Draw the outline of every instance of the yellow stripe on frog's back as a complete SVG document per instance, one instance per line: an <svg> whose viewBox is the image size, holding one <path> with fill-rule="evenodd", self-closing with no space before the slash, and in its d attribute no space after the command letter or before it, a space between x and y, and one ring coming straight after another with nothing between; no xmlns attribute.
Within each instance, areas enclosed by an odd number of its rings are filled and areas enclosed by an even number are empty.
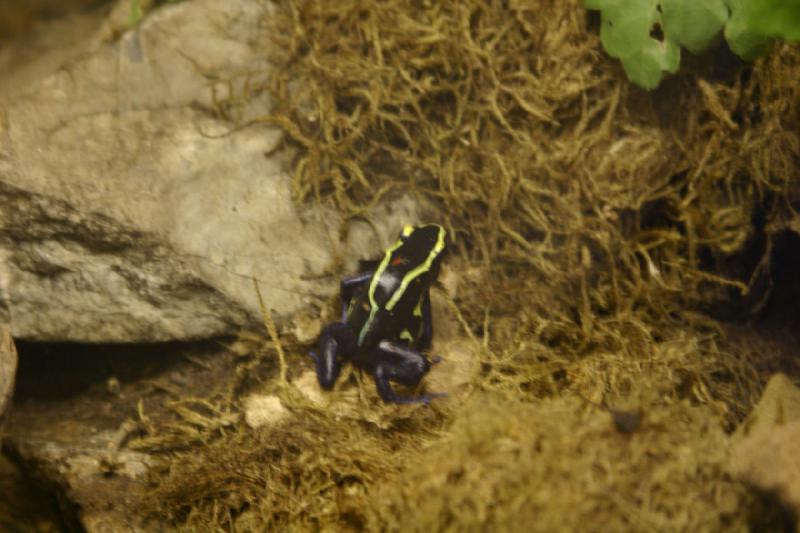
<svg viewBox="0 0 800 533"><path fill-rule="evenodd" d="M439 231L436 243L424 262L417 267L408 272L403 278L400 285L391 298L385 306L388 311L392 310L402 297L411 282L418 277L429 270L435 258L441 253L445 246L445 231L443 227L436 225ZM388 263L388 254L384 261Z"/></svg>
<svg viewBox="0 0 800 533"><path fill-rule="evenodd" d="M380 278L388 266L392 255L403 243L403 239L398 239L393 245L386 250L384 257L378 267L373 274L368 291L368 296L370 304L370 313L366 322L360 332L358 342L359 346L363 344L364 337L376 315L378 310L378 306L375 300L375 295L379 282ZM403 231L404 236L406 231L410 226L406 226Z"/></svg>

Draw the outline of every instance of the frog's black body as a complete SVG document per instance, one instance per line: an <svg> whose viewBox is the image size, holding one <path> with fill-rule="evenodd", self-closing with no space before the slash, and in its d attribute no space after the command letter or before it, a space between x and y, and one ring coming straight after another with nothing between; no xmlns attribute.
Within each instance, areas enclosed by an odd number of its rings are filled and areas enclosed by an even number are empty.
<svg viewBox="0 0 800 533"><path fill-rule="evenodd" d="M378 391L384 401L402 403L419 401L428 402L432 397L403 398L396 395L389 382L394 381L411 386L416 385L433 364L421 353L430 347L433 335L429 288L437 277L445 249L445 231L441 226L429 224L418 226L406 226L395 244L387 249L383 258L373 270L341 281L342 320L325 327L320 336L320 354L310 353L316 362L317 376L322 387L331 389L338 376L342 357L369 371L374 377Z"/></svg>

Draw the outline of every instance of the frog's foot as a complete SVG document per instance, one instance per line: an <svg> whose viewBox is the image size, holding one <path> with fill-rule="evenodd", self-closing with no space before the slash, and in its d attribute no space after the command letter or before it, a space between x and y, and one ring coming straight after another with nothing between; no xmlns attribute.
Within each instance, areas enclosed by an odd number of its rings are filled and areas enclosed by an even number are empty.
<svg viewBox="0 0 800 533"><path fill-rule="evenodd" d="M432 399L447 395L443 393L437 393L427 394L415 397L402 397L397 395L391 386L390 381L395 381L408 386L413 386L419 383L420 379L427 373L433 363L428 361L420 352L389 341L383 341L378 345L376 355L379 361L374 370L374 377L378 393L385 402L402 404L417 403L429 404Z"/></svg>
<svg viewBox="0 0 800 533"><path fill-rule="evenodd" d="M428 406L433 399L445 397L447 396L447 392L440 392L438 393L430 393L412 397L406 397L398 396L395 394L393 399L389 400L384 399L387 403L406 404L422 403Z"/></svg>
<svg viewBox="0 0 800 533"><path fill-rule="evenodd" d="M447 393L443 392L422 394L418 396L401 396L396 393L391 386L388 379L386 379L376 371L375 379L378 392L384 402L388 403L403 404L409 404L422 403L428 406L433 399L438 398L446 397Z"/></svg>
<svg viewBox="0 0 800 533"><path fill-rule="evenodd" d="M348 325L343 323L332 323L325 327L320 337L319 343L320 355L313 351L308 354L314 359L319 385L326 389L332 388L341 370L341 363L338 356L347 356L352 353L355 345L354 333Z"/></svg>

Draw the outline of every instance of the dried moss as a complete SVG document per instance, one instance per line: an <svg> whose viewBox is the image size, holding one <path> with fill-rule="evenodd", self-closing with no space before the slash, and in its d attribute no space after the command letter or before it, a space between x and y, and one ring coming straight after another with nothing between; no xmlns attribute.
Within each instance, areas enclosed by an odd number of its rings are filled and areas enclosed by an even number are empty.
<svg viewBox="0 0 800 533"><path fill-rule="evenodd" d="M616 431L608 414L572 397L553 398L534 405L502 400L483 395L473 398L446 438L426 452L425 456L376 492L374 531L675 531L746 531L747 491L725 473L727 439L706 408L679 403L668 406L651 404L639 429L629 435Z"/></svg>
<svg viewBox="0 0 800 533"><path fill-rule="evenodd" d="M744 358L706 311L740 304L745 314L758 308L768 295L770 250L776 233L795 219L789 196L800 167L800 50L788 45L750 67L707 56L650 94L630 86L618 66L602 52L597 35L577 1L421 0L280 1L269 23L275 41L266 46L276 62L270 89L277 107L267 121L280 124L296 148L293 183L297 201L333 205L350 216L365 216L382 200L406 191L433 206L430 216L448 226L457 251L450 265L460 282L454 299L479 358L472 390L481 391L465 408L452 411L387 411L384 431L364 419L343 418L285 397L295 413L291 423L264 433L239 430L189 455L176 456L157 493L163 515L190 529L442 529L517 528L523 524L549 530L599 524L610 530L743 530L752 522L753 500L722 471L727 431L743 418L762 385L757 358ZM646 414L640 430L626 436L616 433L607 413L591 405L633 406ZM286 348L290 370L303 362L303 347Z"/></svg>
<svg viewBox="0 0 800 533"><path fill-rule="evenodd" d="M158 522L169 521L188 531L216 529L247 531L285 530L316 530L333 527L360 530L365 526L371 505L367 488L388 472L396 471L418 448L420 442L442 418L430 410L420 409L414 415L397 417L391 429L381 429L365 421L343 420L312 410L295 411L296 418L277 427L255 432L241 426L236 434L175 457L169 470L159 475L159 486L147 503L148 508L156 510Z"/></svg>
<svg viewBox="0 0 800 533"><path fill-rule="evenodd" d="M742 252L752 239L754 212L775 207L763 204L787 187L798 161L798 50L787 46L752 69L736 69L714 78L711 65L675 79L665 88L649 96L630 86L614 65L602 56L595 34L587 29L586 13L574 2L546 1L530 4L475 0L468 2L361 1L332 4L309 1L286 2L275 26L294 29L277 49L287 51L275 76L276 112L274 118L300 146L293 179L297 199L331 200L347 212L362 213L393 189L402 188L438 200L435 216L446 221L468 261L485 267L485 294L475 295L474 302L491 293L492 310L501 314L525 313L525 324L567 343L570 350L615 343L606 330L653 313L658 320L691 304L714 302L730 287L747 292L750 272L731 280L714 269L706 260Z"/></svg>

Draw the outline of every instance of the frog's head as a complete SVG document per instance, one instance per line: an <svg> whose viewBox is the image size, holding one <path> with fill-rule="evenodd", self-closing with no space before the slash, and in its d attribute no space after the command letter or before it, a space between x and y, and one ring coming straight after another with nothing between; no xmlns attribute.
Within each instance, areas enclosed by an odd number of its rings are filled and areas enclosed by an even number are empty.
<svg viewBox="0 0 800 533"><path fill-rule="evenodd" d="M403 272L401 279L408 276L412 279L419 277L423 277L431 281L437 278L441 262L446 251L446 231L442 226L435 224L425 224L421 225L406 225L401 232L398 241L399 246L391 252L390 265Z"/></svg>
<svg viewBox="0 0 800 533"><path fill-rule="evenodd" d="M437 278L446 247L446 233L443 227L435 224L405 226L395 244L389 248L371 280L368 293L372 316L380 310L392 312L397 304L402 300L413 306L418 302L422 294Z"/></svg>

